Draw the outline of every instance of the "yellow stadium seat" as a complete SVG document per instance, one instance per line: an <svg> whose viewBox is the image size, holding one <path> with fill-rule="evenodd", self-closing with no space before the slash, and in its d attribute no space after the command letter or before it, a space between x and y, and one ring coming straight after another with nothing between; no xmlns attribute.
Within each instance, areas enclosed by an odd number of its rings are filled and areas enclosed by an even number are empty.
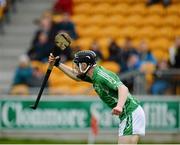
<svg viewBox="0 0 180 145"><path fill-rule="evenodd" d="M105 27L102 29L100 29L100 33L101 35L99 36L104 37L105 36L109 38L111 37L112 38L118 38L120 35L119 31L120 33L120 29L118 27L110 26L109 27Z"/></svg>
<svg viewBox="0 0 180 145"><path fill-rule="evenodd" d="M73 22L78 26L85 26L89 25L89 19L86 15L82 14L77 14L79 15L74 15L72 18Z"/></svg>
<svg viewBox="0 0 180 145"><path fill-rule="evenodd" d="M157 50L159 49L154 49L152 52L158 62L162 60L168 60L169 59L169 55L167 51Z"/></svg>
<svg viewBox="0 0 180 145"><path fill-rule="evenodd" d="M110 61L104 61L106 62L102 62L101 65L107 69L113 71L114 73L118 73L120 71L120 67L116 62Z"/></svg>
<svg viewBox="0 0 180 145"><path fill-rule="evenodd" d="M131 6L131 8L129 10L131 15L135 15L133 14L138 15L142 15L142 16L147 14L147 7L146 9L145 4L141 4L137 3L137 4Z"/></svg>
<svg viewBox="0 0 180 145"><path fill-rule="evenodd" d="M18 84L20 85L16 85L11 88L10 93L12 95L29 95L29 87L28 86L23 84Z"/></svg>
<svg viewBox="0 0 180 145"><path fill-rule="evenodd" d="M131 6L127 5L129 4L124 3L120 3L112 6L114 7L112 8L110 13L113 14L127 15L131 14L130 13Z"/></svg>
<svg viewBox="0 0 180 145"><path fill-rule="evenodd" d="M49 87L49 94L54 95L60 95L69 94L69 89L71 88L67 85L65 86L61 86Z"/></svg>
<svg viewBox="0 0 180 145"><path fill-rule="evenodd" d="M98 42L101 48L103 49L107 49L108 47L110 38L106 37L102 37L98 39Z"/></svg>
<svg viewBox="0 0 180 145"><path fill-rule="evenodd" d="M144 27L142 28L138 31L137 32L136 38L143 39L148 38L149 39L155 37L156 35L155 36L156 30L155 32L156 29L152 26L147 26L149 27Z"/></svg>
<svg viewBox="0 0 180 145"><path fill-rule="evenodd" d="M105 19L104 23L108 26L112 26L121 27L126 25L126 22L127 18L121 15L115 14L116 15L111 15Z"/></svg>
<svg viewBox="0 0 180 145"><path fill-rule="evenodd" d="M119 30L120 35L118 36L125 37L131 37L131 38L136 36L137 34L137 28L133 26L126 26L128 27L121 28L120 32ZM139 30L138 29L138 31L139 31Z"/></svg>
<svg viewBox="0 0 180 145"><path fill-rule="evenodd" d="M180 29L178 29L174 32L175 34L175 36L180 36Z"/></svg>
<svg viewBox="0 0 180 145"><path fill-rule="evenodd" d="M81 47L81 49L85 50L83 49L89 49L93 41L93 39L88 37L87 38L85 37L83 38L81 38L76 41L76 44Z"/></svg>
<svg viewBox="0 0 180 145"><path fill-rule="evenodd" d="M132 15L128 17L127 16L126 25L134 26L138 27L143 26L143 22L144 18L140 15L136 14Z"/></svg>
<svg viewBox="0 0 180 145"><path fill-rule="evenodd" d="M166 17L165 16L163 23L164 21L164 25L172 27L175 27L180 26L180 22L179 17L178 15L171 15Z"/></svg>
<svg viewBox="0 0 180 145"><path fill-rule="evenodd" d="M151 49L154 50L161 50L167 52L171 44L171 43L168 39L162 38L158 39L157 39L151 42L150 45Z"/></svg>
<svg viewBox="0 0 180 145"><path fill-rule="evenodd" d="M89 10L92 15L99 14L101 14L106 15L110 13L110 11L109 10L113 8L110 4L106 3L99 3L101 4L96 4L96 6L93 6L93 9Z"/></svg>
<svg viewBox="0 0 180 145"><path fill-rule="evenodd" d="M52 16L52 19L54 23L59 23L62 19L62 15L58 14L56 14Z"/></svg>
<svg viewBox="0 0 180 145"><path fill-rule="evenodd" d="M106 25L105 20L107 19L104 15L100 14L92 16L89 18L89 25L92 25L93 27L93 25L101 27L102 26Z"/></svg>
<svg viewBox="0 0 180 145"><path fill-rule="evenodd" d="M139 4L142 3L143 4L147 1L145 0L123 0L123 2L130 4L128 5L133 4Z"/></svg>
<svg viewBox="0 0 180 145"><path fill-rule="evenodd" d="M142 73L143 71L145 74L145 78L148 83L146 84L152 84L153 82L153 74L156 68L154 64L147 62L143 64L142 64L140 69Z"/></svg>
<svg viewBox="0 0 180 145"><path fill-rule="evenodd" d="M77 85L73 86L72 85L70 91L69 89L70 94L75 95L87 95L87 93L89 93L90 88L91 90L92 84L85 82L80 82L80 85L78 81L77 84Z"/></svg>
<svg viewBox="0 0 180 145"><path fill-rule="evenodd" d="M148 14L151 15L157 15L155 14L160 15L161 15L161 16L166 14L166 12L165 8L161 5L160 4L158 5L153 5L150 7L148 7Z"/></svg>
<svg viewBox="0 0 180 145"><path fill-rule="evenodd" d="M88 28L84 29L85 30L80 32L82 33L79 33L80 37L85 37L98 38L100 34L100 28L96 26L92 26L90 27L86 27Z"/></svg>
<svg viewBox="0 0 180 145"><path fill-rule="evenodd" d="M4 11L3 7L0 6L0 21L2 19L3 15L3 11Z"/></svg>
<svg viewBox="0 0 180 145"><path fill-rule="evenodd" d="M122 46L123 45L125 41L125 37L118 37L120 38L116 39L117 44L120 46Z"/></svg>
<svg viewBox="0 0 180 145"><path fill-rule="evenodd" d="M180 1L178 0L172 0L172 3L175 4L180 4Z"/></svg>
<svg viewBox="0 0 180 145"><path fill-rule="evenodd" d="M158 34L157 32L156 37L163 37L167 39L174 39L175 35L175 33L176 29L174 29L171 27L162 27L158 29Z"/></svg>
<svg viewBox="0 0 180 145"><path fill-rule="evenodd" d="M161 27L163 25L164 25L163 19L160 15L154 14L156 15L150 15L146 17L142 20L142 22L144 25L145 26L150 25L148 26Z"/></svg>
<svg viewBox="0 0 180 145"><path fill-rule="evenodd" d="M167 14L170 15L180 15L180 8L179 10L180 6L180 3L177 4L168 6L167 10Z"/></svg>
<svg viewBox="0 0 180 145"><path fill-rule="evenodd" d="M31 65L33 68L37 68L43 72L46 72L48 65L47 63L43 63L39 61L31 61Z"/></svg>
<svg viewBox="0 0 180 145"><path fill-rule="evenodd" d="M83 3L81 4L76 6L75 5L73 10L76 16L76 14L89 14L90 12L93 8L93 6L91 4L87 3Z"/></svg>

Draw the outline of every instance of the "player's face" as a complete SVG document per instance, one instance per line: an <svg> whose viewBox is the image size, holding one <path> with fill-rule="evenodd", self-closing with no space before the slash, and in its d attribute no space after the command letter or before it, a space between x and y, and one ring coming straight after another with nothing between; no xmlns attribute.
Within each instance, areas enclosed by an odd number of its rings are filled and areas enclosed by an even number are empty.
<svg viewBox="0 0 180 145"><path fill-rule="evenodd" d="M75 71L79 74L80 74L80 70L77 64L75 63L73 63L73 67Z"/></svg>
<svg viewBox="0 0 180 145"><path fill-rule="evenodd" d="M78 74L82 74L82 72L80 71L82 70L83 71L87 68L87 64L86 63L82 63L80 64L81 66L81 70L80 69L80 66L79 67L75 62L74 65L73 65L75 70Z"/></svg>

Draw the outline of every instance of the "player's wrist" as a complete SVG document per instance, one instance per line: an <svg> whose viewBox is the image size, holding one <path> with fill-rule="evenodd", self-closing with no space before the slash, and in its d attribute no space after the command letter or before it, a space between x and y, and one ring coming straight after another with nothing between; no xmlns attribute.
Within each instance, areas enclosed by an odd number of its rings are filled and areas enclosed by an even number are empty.
<svg viewBox="0 0 180 145"><path fill-rule="evenodd" d="M116 107L120 108L118 109L123 109L123 105L119 104L118 103Z"/></svg>
<svg viewBox="0 0 180 145"><path fill-rule="evenodd" d="M56 59L56 60L54 64L54 66L59 67L61 63L60 60L60 58Z"/></svg>

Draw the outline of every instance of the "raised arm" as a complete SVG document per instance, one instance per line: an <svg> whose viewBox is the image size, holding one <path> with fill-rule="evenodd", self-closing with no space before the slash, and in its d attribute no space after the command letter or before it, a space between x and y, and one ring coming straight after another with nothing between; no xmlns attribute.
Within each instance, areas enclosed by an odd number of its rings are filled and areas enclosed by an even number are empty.
<svg viewBox="0 0 180 145"><path fill-rule="evenodd" d="M50 63L54 65L60 70L66 74L68 76L73 79L77 81L81 81L80 80L77 76L77 74L75 70L74 70L70 67L64 64L59 61L57 61L59 58L59 56L55 57L52 55L54 54L50 54L49 59L49 63Z"/></svg>

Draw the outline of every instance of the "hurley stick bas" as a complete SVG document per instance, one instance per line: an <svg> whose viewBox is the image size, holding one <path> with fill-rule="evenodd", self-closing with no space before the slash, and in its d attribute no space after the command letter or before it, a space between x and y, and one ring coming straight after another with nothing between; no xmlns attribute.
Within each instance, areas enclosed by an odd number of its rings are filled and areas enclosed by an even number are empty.
<svg viewBox="0 0 180 145"><path fill-rule="evenodd" d="M53 48L52 53L55 54L56 49L60 49L63 50L67 48L71 43L71 39L69 35L66 33L58 33L55 37L55 43L57 47L55 48ZM45 75L40 89L37 97L36 100L32 106L30 106L30 108L35 109L36 109L38 105L41 98L41 96L46 85L50 75L52 71L54 65L50 64L49 65L48 67Z"/></svg>

